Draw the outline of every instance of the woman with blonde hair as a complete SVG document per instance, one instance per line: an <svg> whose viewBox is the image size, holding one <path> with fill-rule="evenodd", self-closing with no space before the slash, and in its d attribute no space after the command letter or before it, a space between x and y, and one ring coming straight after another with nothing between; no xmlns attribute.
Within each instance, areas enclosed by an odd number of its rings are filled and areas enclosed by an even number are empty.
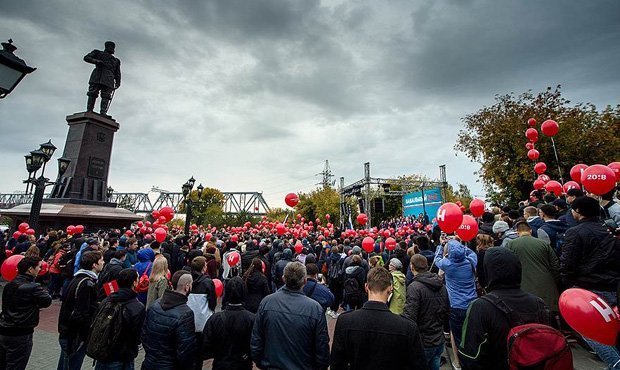
<svg viewBox="0 0 620 370"><path fill-rule="evenodd" d="M153 264L149 280L149 286L147 294L146 309L148 309L157 299L161 298L166 290L168 290L170 285L168 280L169 272L167 259L162 255L157 255L153 263Z"/></svg>
<svg viewBox="0 0 620 370"><path fill-rule="evenodd" d="M486 275L484 271L484 257L487 250L488 249L494 246L494 240L492 236L485 234L478 234L475 239L476 243L476 251L478 262L476 268L479 283L482 287L486 287L487 280Z"/></svg>

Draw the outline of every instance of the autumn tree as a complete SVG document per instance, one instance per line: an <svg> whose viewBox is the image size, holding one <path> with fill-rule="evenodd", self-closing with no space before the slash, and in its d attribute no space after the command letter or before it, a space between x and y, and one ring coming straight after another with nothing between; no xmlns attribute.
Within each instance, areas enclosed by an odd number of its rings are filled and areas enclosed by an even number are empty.
<svg viewBox="0 0 620 370"><path fill-rule="evenodd" d="M526 140L524 133L527 128L527 119L536 118L538 130L543 120L552 119L558 122L560 126L559 132L554 138L560 162L560 170L559 174L550 139L539 132L539 140L535 145L540 154L538 161L546 162L548 168L547 173L553 179L569 179L569 172L572 166L578 163L594 164L598 163L607 164L615 160L620 152L620 105L607 107L599 112L594 105L589 103L572 105L570 101L561 96L561 88L558 86L534 95L530 90L516 97L513 93L495 96L495 104L463 117L464 128L459 132L455 150L466 155L469 159L480 164L481 170L475 173L480 176L489 198L494 201L514 203L526 198L533 188L532 183L536 176L533 170L533 162L527 158Z"/></svg>
<svg viewBox="0 0 620 370"><path fill-rule="evenodd" d="M206 187L205 186L199 198L197 190L193 190L188 197L192 204L191 208L192 218L192 223L199 225L203 225L210 224L218 227L226 223L223 207L225 202L225 195L219 190L214 188ZM185 204L183 203L178 207L181 213L185 213Z"/></svg>

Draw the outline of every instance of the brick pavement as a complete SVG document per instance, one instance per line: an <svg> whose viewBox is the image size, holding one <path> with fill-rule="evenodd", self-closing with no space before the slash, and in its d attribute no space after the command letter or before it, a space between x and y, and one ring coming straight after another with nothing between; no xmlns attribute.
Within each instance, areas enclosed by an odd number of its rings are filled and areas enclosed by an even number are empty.
<svg viewBox="0 0 620 370"><path fill-rule="evenodd" d="M31 357L26 370L52 370L56 368L60 352L58 341L57 322L60 306L59 300L55 300L50 307L41 311L40 316L40 324L35 330L33 338L34 343ZM604 364L597 359L597 357L589 353L577 345L573 345L572 348L574 359L574 366L575 370L601 370L605 368ZM338 321L327 317L330 339L333 338L333 333L336 321ZM141 349L135 362L136 369L139 369L144 357L144 353ZM87 357L81 370L87 370L92 369L92 360ZM205 361L203 369L211 369L211 361ZM450 366L446 364L440 369L445 370L450 369ZM0 295L5 284L3 281L0 285Z"/></svg>

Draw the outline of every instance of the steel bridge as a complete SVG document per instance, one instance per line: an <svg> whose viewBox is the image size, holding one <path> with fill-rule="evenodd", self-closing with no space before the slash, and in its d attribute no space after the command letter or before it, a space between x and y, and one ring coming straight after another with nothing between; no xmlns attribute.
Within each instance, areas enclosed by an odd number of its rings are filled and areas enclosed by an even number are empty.
<svg viewBox="0 0 620 370"><path fill-rule="evenodd" d="M176 213L180 213L181 207L180 207L184 200L182 193L170 192L158 190L159 195L153 200L148 193L112 193L109 202L116 203L119 208L124 208L136 213L150 213L165 206L169 206L173 208ZM224 198L224 202L223 211L227 214L231 214L248 213L254 215L265 215L270 209L261 193L257 192L223 192ZM0 209L7 209L22 204L32 203L32 194L17 193L9 194L0 194ZM45 194L43 198L49 198L49 194Z"/></svg>

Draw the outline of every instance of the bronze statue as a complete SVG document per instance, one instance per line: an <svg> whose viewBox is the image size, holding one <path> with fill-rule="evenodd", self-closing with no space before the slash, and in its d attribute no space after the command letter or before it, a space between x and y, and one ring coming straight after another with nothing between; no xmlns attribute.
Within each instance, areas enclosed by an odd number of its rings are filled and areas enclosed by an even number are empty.
<svg viewBox="0 0 620 370"><path fill-rule="evenodd" d="M95 101L101 91L100 114L107 116L108 109L115 90L120 87L121 81L120 60L113 56L115 49L115 43L111 41L105 41L105 51L98 50L94 50L84 57L84 61L88 63L95 64L95 68L90 76L89 85L87 107L87 111L92 112L94 109Z"/></svg>

